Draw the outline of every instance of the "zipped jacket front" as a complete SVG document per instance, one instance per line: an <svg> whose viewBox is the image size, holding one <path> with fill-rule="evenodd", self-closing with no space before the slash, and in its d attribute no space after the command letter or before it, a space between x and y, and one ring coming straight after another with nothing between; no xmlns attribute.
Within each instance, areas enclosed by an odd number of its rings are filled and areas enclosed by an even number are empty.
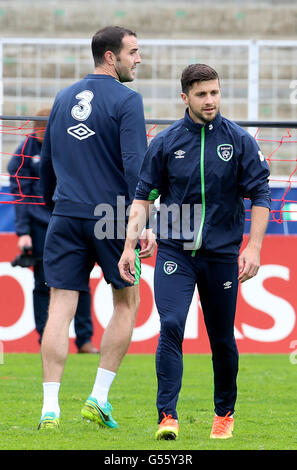
<svg viewBox="0 0 297 470"><path fill-rule="evenodd" d="M168 244L178 246L182 249L191 251L192 256L198 254L213 258L217 257L221 259L234 260L238 255L243 236L245 216L244 198L249 198L252 205L270 208L270 191L268 183L269 167L255 139L240 126L218 114L214 120L204 125L194 123L186 110L184 118L176 122L153 139L148 149L140 172L140 176L135 195L136 200L156 200L160 195L160 208L155 229L158 243Z"/></svg>

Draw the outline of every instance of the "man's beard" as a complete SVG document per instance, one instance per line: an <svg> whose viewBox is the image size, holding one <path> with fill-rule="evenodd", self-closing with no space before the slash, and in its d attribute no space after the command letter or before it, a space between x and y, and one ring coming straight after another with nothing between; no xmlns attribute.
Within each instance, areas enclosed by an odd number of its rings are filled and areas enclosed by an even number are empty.
<svg viewBox="0 0 297 470"><path fill-rule="evenodd" d="M130 73L129 75L129 71L127 67L124 68L117 64L117 66L115 66L115 69L121 83L127 82L131 82L135 79L134 78ZM119 64L119 60L117 58L117 60Z"/></svg>
<svg viewBox="0 0 297 470"><path fill-rule="evenodd" d="M219 108L217 108L216 107L214 116L209 118L210 119L205 118L202 114L198 113L195 111L193 109L190 104L188 105L192 113L196 118L200 120L205 124L214 120L217 115L219 111Z"/></svg>

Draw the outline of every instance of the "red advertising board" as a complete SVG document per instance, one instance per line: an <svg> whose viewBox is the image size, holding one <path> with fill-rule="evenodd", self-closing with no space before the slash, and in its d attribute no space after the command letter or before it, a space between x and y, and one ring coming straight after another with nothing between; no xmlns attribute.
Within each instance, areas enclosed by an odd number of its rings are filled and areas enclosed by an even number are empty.
<svg viewBox="0 0 297 470"><path fill-rule="evenodd" d="M261 257L261 267L256 277L240 285L235 326L235 335L239 351L243 353L290 353L297 344L297 326L296 322L297 300L297 265L296 260L297 236L265 235ZM0 234L0 340L4 352L39 352L38 338L35 330L32 301L33 274L31 269L11 266L10 262L17 254L15 234ZM155 257L142 263L142 277L140 285L141 295L141 304L128 353L155 353L159 331L159 320L153 297L153 280ZM110 287L105 283L100 269L97 265L91 273L92 313L94 329L93 342L99 346L101 336L112 314L112 300ZM196 291L189 311L185 333L184 346L184 353L209 353L210 349L199 301L199 295ZM70 352L75 352L74 337L74 330L71 324L70 331Z"/></svg>

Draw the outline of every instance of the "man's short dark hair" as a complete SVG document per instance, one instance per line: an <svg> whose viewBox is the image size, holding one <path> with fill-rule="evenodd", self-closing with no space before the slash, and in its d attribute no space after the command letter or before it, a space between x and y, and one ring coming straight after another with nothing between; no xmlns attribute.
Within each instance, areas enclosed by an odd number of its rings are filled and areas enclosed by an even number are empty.
<svg viewBox="0 0 297 470"><path fill-rule="evenodd" d="M109 50L115 54L115 56L119 54L123 46L122 41L123 37L127 35L136 37L136 33L130 30L120 26L108 26L96 32L93 37L91 45L94 62L95 66L102 64L104 60L104 56L105 52Z"/></svg>
<svg viewBox="0 0 297 470"><path fill-rule="evenodd" d="M205 64L191 64L184 69L182 73L181 80L181 84L182 92L187 94L192 86L194 82L198 82L219 79L218 73L211 67Z"/></svg>

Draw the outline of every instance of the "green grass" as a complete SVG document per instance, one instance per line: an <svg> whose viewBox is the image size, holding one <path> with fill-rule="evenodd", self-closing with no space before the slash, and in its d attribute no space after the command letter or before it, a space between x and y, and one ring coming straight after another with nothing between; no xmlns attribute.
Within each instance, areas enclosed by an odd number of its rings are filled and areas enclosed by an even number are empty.
<svg viewBox="0 0 297 470"><path fill-rule="evenodd" d="M92 388L98 364L98 355L69 355L60 392L61 426L58 431L37 431L42 404L42 381L40 356L36 354L5 354L4 364L0 365L0 450L167 450L263 450L297 450L296 419L296 375L297 367L291 364L287 355L241 355L238 379L238 396L236 410L234 438L224 441L210 440L209 436L213 417L213 383L211 359L209 355L185 355L183 385L178 404L180 428L180 438L176 441L154 441L154 434L157 427L157 414L155 405L156 385L154 355L130 355L126 356L111 389L109 398L114 408L113 416L119 422L119 429L113 430L99 428L92 423L83 422L80 417L80 410Z"/></svg>

